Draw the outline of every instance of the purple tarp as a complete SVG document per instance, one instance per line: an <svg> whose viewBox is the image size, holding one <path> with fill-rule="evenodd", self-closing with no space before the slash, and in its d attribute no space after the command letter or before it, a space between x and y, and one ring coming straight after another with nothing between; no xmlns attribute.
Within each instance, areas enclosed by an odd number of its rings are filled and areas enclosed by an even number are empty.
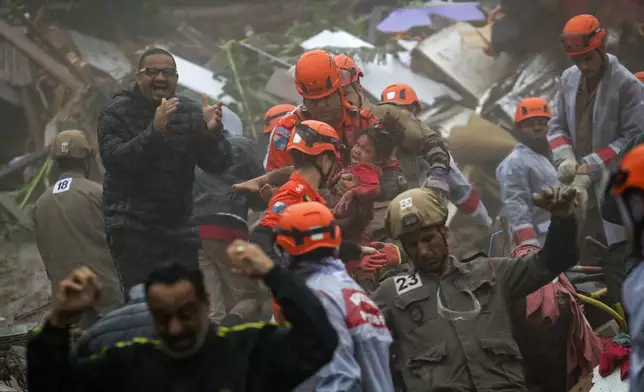
<svg viewBox="0 0 644 392"><path fill-rule="evenodd" d="M431 14L435 14L458 21L466 21L485 20L486 16L478 7L478 2L468 2L466 3L454 3L431 7L417 8L397 9L390 13L377 27L378 30L385 33L392 33L405 32L414 27L419 26L427 26L431 27L432 23L430 17Z"/></svg>

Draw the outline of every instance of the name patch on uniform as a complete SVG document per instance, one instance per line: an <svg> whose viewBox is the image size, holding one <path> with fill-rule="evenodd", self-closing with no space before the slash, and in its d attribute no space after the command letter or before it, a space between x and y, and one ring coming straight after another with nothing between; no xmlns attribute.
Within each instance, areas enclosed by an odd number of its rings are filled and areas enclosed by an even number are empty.
<svg viewBox="0 0 644 392"><path fill-rule="evenodd" d="M358 327L362 325L369 324L375 328L386 328L385 320L376 304L374 303L364 291L353 289L342 289L342 293L344 300L347 313L346 323L348 328L350 329Z"/></svg>
<svg viewBox="0 0 644 392"><path fill-rule="evenodd" d="M276 202L273 206L271 210L273 212L277 214L282 214L287 207L287 206L285 203L281 202Z"/></svg>
<svg viewBox="0 0 644 392"><path fill-rule="evenodd" d="M394 278L394 283L396 290L397 294L400 295L417 288L422 287L422 282L417 272L416 274L412 275L408 275L398 276Z"/></svg>
<svg viewBox="0 0 644 392"><path fill-rule="evenodd" d="M59 180L54 184L52 193L55 194L67 192L70 189L73 178L69 177L71 178L67 178Z"/></svg>
<svg viewBox="0 0 644 392"><path fill-rule="evenodd" d="M273 143L276 149L280 151L284 151L286 149L290 135L289 131L282 127L277 126L275 129L273 136Z"/></svg>

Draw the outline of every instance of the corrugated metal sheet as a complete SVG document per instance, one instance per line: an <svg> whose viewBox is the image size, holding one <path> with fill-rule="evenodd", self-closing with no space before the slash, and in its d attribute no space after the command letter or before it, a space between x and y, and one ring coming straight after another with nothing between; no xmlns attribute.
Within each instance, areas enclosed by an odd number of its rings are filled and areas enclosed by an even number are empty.
<svg viewBox="0 0 644 392"><path fill-rule="evenodd" d="M24 86L30 84L32 80L32 68L31 61L17 49L9 43L3 40L0 40L0 81L3 81L11 85L20 86Z"/></svg>
<svg viewBox="0 0 644 392"><path fill-rule="evenodd" d="M481 50L467 46L463 41L461 32L472 32L475 28L467 23L457 23L440 31L421 42L412 53L412 68L421 68L436 81L443 82L465 94L467 99L477 103L491 86L511 73L514 69L513 59L506 54L502 54L496 58L488 56Z"/></svg>
<svg viewBox="0 0 644 392"><path fill-rule="evenodd" d="M511 121L514 117L516 108L521 100L528 97L541 97L551 102L553 101L557 90L557 82L560 72L555 63L543 55L536 55L531 59L522 64L517 71L514 82L509 91L497 101L493 110L499 110Z"/></svg>
<svg viewBox="0 0 644 392"><path fill-rule="evenodd" d="M125 54L116 44L96 38L84 35L73 30L68 30L69 35L72 39L79 52L83 60L95 68L108 74L118 81L129 75L132 69L132 65Z"/></svg>

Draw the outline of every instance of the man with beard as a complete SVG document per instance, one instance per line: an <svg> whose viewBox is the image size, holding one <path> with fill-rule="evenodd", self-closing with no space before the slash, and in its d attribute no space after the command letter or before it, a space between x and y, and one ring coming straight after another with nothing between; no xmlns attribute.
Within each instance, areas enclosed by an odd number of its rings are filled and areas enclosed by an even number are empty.
<svg viewBox="0 0 644 392"><path fill-rule="evenodd" d="M538 192L546 186L559 186L556 170L551 162L551 152L546 138L548 122L553 114L548 102L541 98L526 98L520 102L517 107L514 120L516 127L511 133L519 142L508 156L501 162L496 171L501 190L502 208L508 224L507 230L510 235L510 249L523 245L529 244L541 246L546 236L550 222L550 214L546 211L535 206L531 198L532 193Z"/></svg>
<svg viewBox="0 0 644 392"><path fill-rule="evenodd" d="M580 206L585 212L586 222L582 227L582 237L589 235L609 245L625 239L623 228L603 220L598 207L599 186L608 164L614 161L627 142L644 131L644 89L641 82L613 56L606 53L607 32L596 17L586 14L575 16L567 22L561 35L561 41L567 54L575 64L562 73L551 120L548 125L548 139L560 182L577 187ZM582 248L582 260L596 259L596 252Z"/></svg>
<svg viewBox="0 0 644 392"><path fill-rule="evenodd" d="M174 96L178 78L175 60L171 54L163 49L154 48L145 52L140 58L136 79L127 89L118 93L108 104L99 118L98 134L101 157L106 170L104 185L104 212L109 245L119 271L124 294L133 286L143 282L159 260L175 260L197 267L199 241L197 230L189 222L192 212L192 194L195 164L210 173L220 173L230 165L230 146L221 133L222 111L220 103L210 106L204 94L202 106L187 98Z"/></svg>
<svg viewBox="0 0 644 392"><path fill-rule="evenodd" d="M145 283L145 294L158 340L140 337L108 347L84 360L71 361L69 357L69 325L71 317L92 306L100 294L100 284L92 271L85 267L78 268L61 282L55 296L52 311L42 329L30 340L27 351L29 391L187 391L290 391L332 359L338 343L338 337L326 314L324 306L313 292L292 272L277 266L254 245L239 241L232 244L227 251L234 269L248 277L265 280L293 326L284 328L262 323L241 324L230 328L214 325L209 322L209 299L200 270L180 263L163 264L152 272Z"/></svg>
<svg viewBox="0 0 644 392"><path fill-rule="evenodd" d="M446 203L430 189L416 188L400 194L391 203L385 221L391 237L400 241L413 264L413 271L384 280L373 297L381 309L394 340L393 350L396 354L396 367L402 369L403 378L408 391L416 392L433 391L514 391L527 392L522 371L521 354L513 337L508 311L509 303L532 292L551 281L575 263L579 252L576 245L577 223L574 214L576 189L572 188L557 188L547 187L541 193L532 195L535 204L550 211L552 219L543 250L516 258L491 258L481 252L471 252L459 260L450 254L447 243L449 230L445 225L448 214Z"/></svg>

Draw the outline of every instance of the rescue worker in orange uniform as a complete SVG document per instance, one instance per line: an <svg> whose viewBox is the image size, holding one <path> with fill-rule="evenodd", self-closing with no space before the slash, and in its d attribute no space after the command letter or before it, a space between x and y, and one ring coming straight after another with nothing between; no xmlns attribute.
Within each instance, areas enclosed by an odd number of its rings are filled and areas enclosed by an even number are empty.
<svg viewBox="0 0 644 392"><path fill-rule="evenodd" d="M327 204L319 192L320 187L328 180L338 159L341 146L337 132L329 125L319 121L311 120L306 120L295 125L287 150L291 155L294 162L294 169L288 181L275 192L270 201L265 214L250 236L250 240L261 246L265 253L278 263L281 259L275 252L273 247L274 241L273 230L276 226L283 212L288 206L299 203L312 201ZM368 259L361 260L363 249L359 244L345 241L342 248L342 260L360 260L360 263L386 263L386 256L376 255Z"/></svg>
<svg viewBox="0 0 644 392"><path fill-rule="evenodd" d="M391 134L395 144L415 157L419 155L424 157L429 163L431 171L428 181L425 185L446 196L449 189L445 181L449 170L449 155L444 144L438 135L401 107L389 105L376 105L368 110L363 107L356 107L345 98L341 80L341 71L330 53L322 50L313 50L303 54L298 60L295 69L296 88L304 100L304 105L282 119L278 125L291 130L297 123L307 119L314 119L325 122L340 131L340 141L349 148L354 144L357 131L370 125L381 124ZM268 175L237 186L237 190L257 191L266 184L279 185L286 180L292 168L274 171ZM346 164L350 161L348 149L343 151L341 163ZM362 106L366 103L366 99L360 98Z"/></svg>
<svg viewBox="0 0 644 392"><path fill-rule="evenodd" d="M275 128L281 118L294 111L296 107L289 104L277 104L266 111L264 119L264 135L268 136L269 140L266 156L264 162L264 166L267 172L269 172L275 169L291 165L292 161L289 154L284 150L287 144L291 133L281 127Z"/></svg>

